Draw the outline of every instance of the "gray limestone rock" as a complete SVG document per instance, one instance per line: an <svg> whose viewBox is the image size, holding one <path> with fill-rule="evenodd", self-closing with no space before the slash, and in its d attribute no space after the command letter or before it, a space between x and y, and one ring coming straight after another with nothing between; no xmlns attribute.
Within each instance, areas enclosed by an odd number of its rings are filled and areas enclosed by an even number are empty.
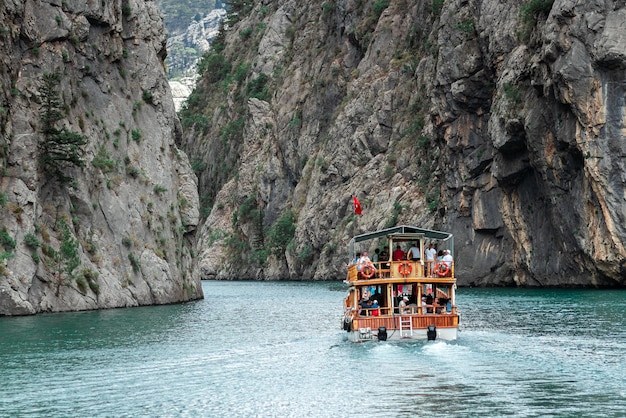
<svg viewBox="0 0 626 418"><path fill-rule="evenodd" d="M204 223L198 242L199 264L193 275L200 278L343 279L346 244L352 235L397 224L413 224L451 231L457 236L456 255L460 285L580 286L623 286L626 275L624 172L624 25L626 13L624 2L555 1L548 9L496 0L443 2L439 11L429 2L392 2L376 17L362 2L299 2L261 3L228 31L224 55L231 63L252 63L247 80L222 94L217 85L201 78L202 92L213 92L204 114L211 116L203 132L193 126L181 139L184 150L208 163L199 180L200 193L212 196L212 211ZM268 255L261 251L271 248L271 234L286 211L294 213L293 235L288 245ZM240 116L244 122L240 140L227 143L239 159L217 159L225 127ZM263 72L267 75L270 94L261 101L246 98L245 84ZM363 204L363 216L353 215L350 196L357 195ZM240 31L257 27L245 45L241 41Z"/></svg>
<svg viewBox="0 0 626 418"><path fill-rule="evenodd" d="M24 0L16 3L4 2L0 20L8 31L1 35L8 60L3 58L0 130L1 135L0 226L4 238L0 258L0 315L20 315L50 312L97 309L180 302L203 297L200 281L192 277L194 234L199 221L199 202L196 177L185 154L174 144L181 131L164 70L166 36L159 11L153 2L140 0L96 2ZM42 98L41 87L43 74L56 72L60 78L59 91L63 116L57 126L87 138L83 167L68 168L65 173L73 179L66 185L44 174L38 164L38 143L44 140L40 117Z"/></svg>

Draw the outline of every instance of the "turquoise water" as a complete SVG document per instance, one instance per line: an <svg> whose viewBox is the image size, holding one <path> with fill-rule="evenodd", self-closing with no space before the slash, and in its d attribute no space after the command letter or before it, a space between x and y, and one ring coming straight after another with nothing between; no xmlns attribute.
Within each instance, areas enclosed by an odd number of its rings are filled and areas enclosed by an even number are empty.
<svg viewBox="0 0 626 418"><path fill-rule="evenodd" d="M463 328L456 342L410 342L353 344L346 341L340 323L345 288L341 284L278 282L204 282L205 300L179 305L0 319L0 417L284 417L413 416L626 417L626 291L488 289L458 289Z"/></svg>

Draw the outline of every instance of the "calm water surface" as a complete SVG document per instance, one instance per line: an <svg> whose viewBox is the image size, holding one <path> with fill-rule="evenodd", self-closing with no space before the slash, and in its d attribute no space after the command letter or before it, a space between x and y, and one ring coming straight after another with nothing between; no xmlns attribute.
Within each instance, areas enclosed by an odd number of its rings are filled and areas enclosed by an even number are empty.
<svg viewBox="0 0 626 418"><path fill-rule="evenodd" d="M355 416L413 417L417 416L626 417L626 291L483 289L458 289L463 328L456 342L411 342L354 344L347 342L339 326L345 289L342 284L278 282L204 282L205 300L179 305L0 319L0 417L342 417Z"/></svg>

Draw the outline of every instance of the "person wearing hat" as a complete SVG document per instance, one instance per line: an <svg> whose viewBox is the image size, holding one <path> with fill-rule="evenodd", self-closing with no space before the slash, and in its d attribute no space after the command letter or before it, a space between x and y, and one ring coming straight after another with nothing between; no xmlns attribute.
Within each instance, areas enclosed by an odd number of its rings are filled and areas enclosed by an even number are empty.
<svg viewBox="0 0 626 418"><path fill-rule="evenodd" d="M442 261L445 262L449 269L450 267L451 269L453 258L451 255L450 250L446 249L444 252L444 255Z"/></svg>
<svg viewBox="0 0 626 418"><path fill-rule="evenodd" d="M408 296L403 296L402 300L399 303L399 313L405 313L403 314L409 313L408 309L406 308L409 300Z"/></svg>

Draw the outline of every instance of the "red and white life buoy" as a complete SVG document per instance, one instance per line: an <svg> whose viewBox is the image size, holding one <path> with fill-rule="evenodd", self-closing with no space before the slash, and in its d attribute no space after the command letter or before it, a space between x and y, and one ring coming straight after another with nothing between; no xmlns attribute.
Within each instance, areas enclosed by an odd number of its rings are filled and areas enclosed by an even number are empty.
<svg viewBox="0 0 626 418"><path fill-rule="evenodd" d="M450 269L449 265L445 262L440 262L435 265L435 272L439 277L443 277L447 275L449 273Z"/></svg>
<svg viewBox="0 0 626 418"><path fill-rule="evenodd" d="M412 264L407 261L403 261L398 267L398 272L404 277L406 277L410 275L412 271Z"/></svg>
<svg viewBox="0 0 626 418"><path fill-rule="evenodd" d="M375 266L371 263L367 263L362 269L361 274L363 277L368 279L372 277L376 271L376 270Z"/></svg>

